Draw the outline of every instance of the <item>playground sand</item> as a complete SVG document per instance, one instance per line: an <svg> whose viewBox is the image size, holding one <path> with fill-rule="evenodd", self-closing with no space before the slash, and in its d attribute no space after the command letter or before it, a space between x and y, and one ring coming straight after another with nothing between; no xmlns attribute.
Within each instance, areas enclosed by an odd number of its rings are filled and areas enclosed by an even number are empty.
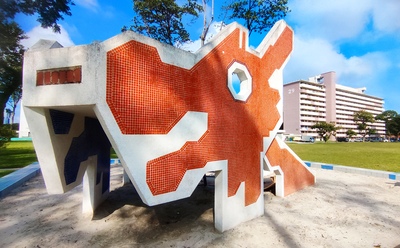
<svg viewBox="0 0 400 248"><path fill-rule="evenodd" d="M265 215L241 224L235 228L222 233L215 230L213 224L213 187L199 186L190 198L150 208L143 204L131 185L121 187L122 173L121 167L112 166L111 191L107 200L101 205L92 219L81 217L81 186L63 195L47 195L43 180L40 175L32 179L0 200L0 247L178 247L391 247L400 247L400 182L392 180L311 168L316 175L318 184L283 198L276 197L270 193L265 193Z"/></svg>

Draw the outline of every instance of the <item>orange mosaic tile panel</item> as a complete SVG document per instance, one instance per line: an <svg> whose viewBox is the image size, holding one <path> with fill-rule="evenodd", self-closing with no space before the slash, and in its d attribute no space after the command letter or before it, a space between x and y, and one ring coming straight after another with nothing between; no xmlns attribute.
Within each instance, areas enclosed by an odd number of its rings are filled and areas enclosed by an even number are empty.
<svg viewBox="0 0 400 248"><path fill-rule="evenodd" d="M79 67L65 68L57 68L37 71L36 82L36 86L53 85L62 84L66 84L81 83L82 72L81 71L81 66L77 66Z"/></svg>
<svg viewBox="0 0 400 248"><path fill-rule="evenodd" d="M178 151L148 162L146 173L147 182L154 195L175 191L187 170L204 167L207 162L222 160L228 160L228 196L235 195L241 182L245 182L245 205L255 203L261 193L260 176L260 153L263 148L262 138L267 137L280 118L276 105L280 99L279 92L269 87L268 81L274 70L280 68L292 49L292 31L287 27L276 44L270 47L262 59L245 51L245 44L239 49L240 29L236 30L210 52L190 70L163 63L154 47L135 41L130 41L112 50L107 53L107 91L106 100L123 134L165 134L189 111L208 112L208 131L199 142L188 142ZM235 101L227 86L227 69L234 60L246 65L253 79L253 91L247 102Z"/></svg>
<svg viewBox="0 0 400 248"><path fill-rule="evenodd" d="M307 186L314 184L314 176L294 157L290 153L287 149L281 149L278 143L275 139L269 148L266 153L266 155L272 166L280 166L284 173L285 178L284 183L284 192L286 196Z"/></svg>

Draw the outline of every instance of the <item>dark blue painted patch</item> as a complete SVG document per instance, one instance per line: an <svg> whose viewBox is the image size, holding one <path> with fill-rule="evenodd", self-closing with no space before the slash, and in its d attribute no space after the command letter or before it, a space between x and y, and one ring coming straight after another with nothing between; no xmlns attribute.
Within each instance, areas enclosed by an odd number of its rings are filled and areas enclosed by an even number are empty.
<svg viewBox="0 0 400 248"><path fill-rule="evenodd" d="M305 162L306 166L311 167L311 163L309 162Z"/></svg>
<svg viewBox="0 0 400 248"><path fill-rule="evenodd" d="M111 145L100 124L97 119L85 117L85 127L83 132L77 137L73 138L70 148L65 158L64 175L67 185L76 181L80 166L80 163L88 159L89 156L97 155L97 165L96 184L100 183L101 179L103 179L102 190L103 193L109 189L110 175L110 151Z"/></svg>
<svg viewBox="0 0 400 248"><path fill-rule="evenodd" d="M68 134L74 117L74 114L57 110L51 109L49 111L54 131L55 134Z"/></svg>
<svg viewBox="0 0 400 248"><path fill-rule="evenodd" d="M331 165L321 165L321 168L324 169L329 170L333 170L333 166Z"/></svg>
<svg viewBox="0 0 400 248"><path fill-rule="evenodd" d="M88 158L87 151L84 140L84 138L85 140L84 133L77 138L73 138L71 145L67 154L64 161L64 175L66 182L67 185L72 183L76 181L80 166L80 163Z"/></svg>
<svg viewBox="0 0 400 248"><path fill-rule="evenodd" d="M394 174L389 174L389 179L394 180L396 180L396 175Z"/></svg>

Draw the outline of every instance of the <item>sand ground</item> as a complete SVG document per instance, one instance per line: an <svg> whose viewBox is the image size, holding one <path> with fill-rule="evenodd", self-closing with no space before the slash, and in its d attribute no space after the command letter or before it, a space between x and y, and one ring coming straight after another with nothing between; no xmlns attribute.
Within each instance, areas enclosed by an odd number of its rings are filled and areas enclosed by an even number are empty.
<svg viewBox="0 0 400 248"><path fill-rule="evenodd" d="M284 198L276 197L270 193L265 193L265 215L244 223L223 233L216 231L213 224L213 201L214 194L212 186L199 186L190 198L154 207L144 205L131 185L121 187L122 171L120 167L114 165L112 169L111 190L109 197L98 209L93 219L82 218L81 209L81 186L63 195L47 195L43 180L40 175L32 179L0 200L0 247L178 247L381 247L400 248L400 182L392 180L311 168L317 176L317 184Z"/></svg>

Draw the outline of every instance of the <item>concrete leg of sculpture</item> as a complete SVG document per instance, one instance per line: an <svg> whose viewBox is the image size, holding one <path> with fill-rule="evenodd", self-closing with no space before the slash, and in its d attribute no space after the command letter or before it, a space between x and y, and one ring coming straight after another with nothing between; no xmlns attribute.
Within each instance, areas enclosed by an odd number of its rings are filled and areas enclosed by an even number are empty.
<svg viewBox="0 0 400 248"><path fill-rule="evenodd" d="M277 168L272 172L274 172L276 176L275 177L275 192L276 196L282 197L286 196L284 194L284 173L281 168Z"/></svg>
<svg viewBox="0 0 400 248"><path fill-rule="evenodd" d="M273 172L274 172L276 176L275 179L275 192L276 196L283 197L285 196L284 191L284 173L281 168L282 167L277 166L275 167ZM283 136L281 132L279 130L275 138L281 140L282 140Z"/></svg>
<svg viewBox="0 0 400 248"><path fill-rule="evenodd" d="M83 195L82 210L83 214L89 216L87 217L92 217L96 208L101 204L107 196L109 192L108 188L103 194L102 189L102 178L99 184L96 183L97 167L97 160L96 156L90 156L88 160L82 163L87 163L87 168L83 180Z"/></svg>
<svg viewBox="0 0 400 248"><path fill-rule="evenodd" d="M223 211L224 213L225 204L226 204L224 200L226 197L224 197L227 192L227 175L221 170L219 171L215 171L215 192L214 199L215 197L214 204L214 223L215 227L218 231L223 232L226 228L224 224Z"/></svg>
<svg viewBox="0 0 400 248"><path fill-rule="evenodd" d="M85 130L79 137L75 138L78 144L88 148L87 150L81 151L78 152L79 156L75 156L76 161L81 161L81 166L86 167L83 183L83 203L82 210L84 214L93 214L96 208L107 196L109 192L110 178L110 144L101 126L97 119L89 118L85 118ZM73 151L75 149L69 149Z"/></svg>
<svg viewBox="0 0 400 248"><path fill-rule="evenodd" d="M224 169L215 171L215 201L214 205L215 221L215 227L218 231L223 232L232 228L243 222L251 220L264 214L264 196L260 186L260 194L257 201L251 205L245 206L245 186L244 182L242 183L234 196L228 197L228 167L227 165L228 161L219 161L213 163L220 163ZM262 178L260 174L260 182L262 182Z"/></svg>
<svg viewBox="0 0 400 248"><path fill-rule="evenodd" d="M125 169L123 169L123 185L125 185L131 183L131 181L128 174L127 173Z"/></svg>
<svg viewBox="0 0 400 248"><path fill-rule="evenodd" d="M47 189L49 194L59 194L64 193L72 189L81 183L85 173L83 211L87 213L93 213L93 211L105 197L109 191L110 169L110 144L104 132L97 119L86 117L82 115L46 108L33 108L25 107L25 113L27 118L30 122L30 127L33 141Z"/></svg>
<svg viewBox="0 0 400 248"><path fill-rule="evenodd" d="M25 107L24 109L30 128L33 142L41 168L41 170L49 194L60 194L66 192L80 184L79 178L82 178L85 168L78 168L75 171L76 180L71 180L67 180L65 176L65 159L74 136L75 136L82 132L84 128L83 123L83 117L69 114L60 114L59 116L57 112L50 113L52 111L46 108L34 107Z"/></svg>
<svg viewBox="0 0 400 248"><path fill-rule="evenodd" d="M275 175L275 195L280 197L284 197L284 173L281 168L280 166L268 166L268 164L266 156L263 156L263 157L262 161L264 166L264 170L270 171L274 173Z"/></svg>
<svg viewBox="0 0 400 248"><path fill-rule="evenodd" d="M315 178L313 174L310 170L304 163L287 145L279 136L275 136L272 140L272 142L267 151L264 158L264 163L269 171L273 171L276 175L276 195L279 196L284 197L294 192L310 185L315 184Z"/></svg>

